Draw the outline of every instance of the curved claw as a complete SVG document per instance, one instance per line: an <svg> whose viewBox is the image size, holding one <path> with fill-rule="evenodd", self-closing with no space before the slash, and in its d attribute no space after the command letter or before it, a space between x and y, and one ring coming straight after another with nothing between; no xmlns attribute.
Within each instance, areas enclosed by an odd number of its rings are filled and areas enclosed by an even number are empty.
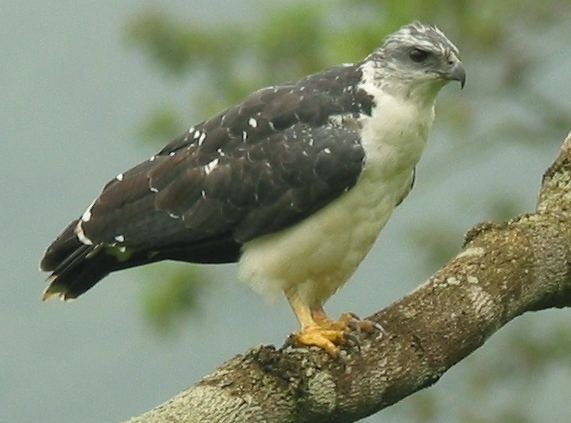
<svg viewBox="0 0 571 423"><path fill-rule="evenodd" d="M378 331L382 333L386 333L385 329L379 323L366 319L361 319L351 312L346 314L353 317L347 321L347 326L352 328L360 332L373 333L376 331Z"/></svg>
<svg viewBox="0 0 571 423"><path fill-rule="evenodd" d="M363 333L369 335L378 332L381 336L386 333L383 327L378 323L365 319L360 319L355 313L344 313L339 320L345 322L346 331L345 334L350 341L360 349L360 343Z"/></svg>

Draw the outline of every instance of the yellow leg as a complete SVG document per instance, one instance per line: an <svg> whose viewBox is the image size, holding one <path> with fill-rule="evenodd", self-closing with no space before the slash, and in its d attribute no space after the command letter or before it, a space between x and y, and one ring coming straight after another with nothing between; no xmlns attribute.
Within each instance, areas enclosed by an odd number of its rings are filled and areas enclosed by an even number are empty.
<svg viewBox="0 0 571 423"><path fill-rule="evenodd" d="M303 346L317 346L325 350L331 357L336 357L338 353L337 345L345 343L344 329L335 327L332 325L325 324L325 319L333 323L326 315L322 308L312 311L309 306L302 301L295 289L286 291L287 298L301 326L301 331L293 334L293 340L295 344Z"/></svg>

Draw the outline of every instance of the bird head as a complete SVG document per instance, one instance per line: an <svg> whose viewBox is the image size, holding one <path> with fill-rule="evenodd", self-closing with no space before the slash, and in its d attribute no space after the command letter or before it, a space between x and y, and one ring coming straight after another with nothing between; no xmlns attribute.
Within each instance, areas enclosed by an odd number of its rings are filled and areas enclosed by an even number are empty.
<svg viewBox="0 0 571 423"><path fill-rule="evenodd" d="M364 64L373 70L371 76L373 83L388 91L398 92L408 97L424 93L424 97L433 99L439 90L450 81L458 81L463 89L466 78L465 70L459 58L458 48L434 25L414 22L401 28L386 38L383 45L365 59Z"/></svg>

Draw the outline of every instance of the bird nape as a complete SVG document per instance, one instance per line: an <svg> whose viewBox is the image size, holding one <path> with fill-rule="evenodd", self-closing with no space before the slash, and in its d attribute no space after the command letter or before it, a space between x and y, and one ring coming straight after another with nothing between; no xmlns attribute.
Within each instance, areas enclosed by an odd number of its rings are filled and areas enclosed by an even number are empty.
<svg viewBox="0 0 571 423"><path fill-rule="evenodd" d="M365 257L395 207L408 195L414 181L414 170L424 148L434 117L434 104L438 91L453 79L464 85L465 73L456 48L436 26L413 22L387 37L382 46L358 63L336 66L289 83L260 89L230 108L194 126L150 158L111 180L78 220L74 220L48 248L41 262L41 270L51 272L43 298L73 299L88 290L111 272L163 260L174 260L195 263L217 263L238 262L239 278L266 296L284 292L302 328L291 337L296 345L319 346L335 357L346 338L350 318L330 319L323 310L323 303L341 287Z"/></svg>

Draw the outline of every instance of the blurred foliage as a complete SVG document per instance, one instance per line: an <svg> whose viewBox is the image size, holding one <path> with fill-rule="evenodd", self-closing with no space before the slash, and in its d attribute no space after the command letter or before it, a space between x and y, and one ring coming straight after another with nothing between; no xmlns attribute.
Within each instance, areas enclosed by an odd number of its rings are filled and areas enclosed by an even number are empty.
<svg viewBox="0 0 571 423"><path fill-rule="evenodd" d="M239 21L220 24L193 21L191 16L173 16L157 6L144 9L127 24L126 41L147 56L164 76L182 86L189 81L195 82L189 90L189 107L184 110L168 105L159 105L141 124L141 133L148 139L162 144L184 130L188 125L222 109L261 87L297 78L338 63L360 60L380 45L382 38L400 26L416 19L435 23L460 47L462 60L469 70L466 95L450 98L443 94L439 101L439 124L456 142L440 163L467 165L502 148L502 144L516 143L523 148L544 148L546 139L560 139L568 131L570 108L540 89L540 83L559 57L552 52L568 47L571 32L565 23L571 15L571 3L567 0L522 0L518 1L476 0L330 0L326 1L260 2L257 16L251 16L248 22ZM465 360L459 375L463 381L452 404L434 390L419 393L403 407L396 405L400 421L486 423L490 422L523 423L535 421L530 415L536 379L550 368L570 369L571 336L567 326L556 326L547 332L538 324L533 330L510 331L498 348L509 353L492 355L489 348ZM190 265L169 274L162 274L163 284L154 283L145 296L146 314L156 327L167 331L196 306L204 285L189 281L201 278ZM435 268L458 250L463 228L454 227L452 222L424 222L411 229L411 240L425 256L427 267ZM519 200L490 189L489 198L477 206L485 209L490 220L512 217L522 211ZM495 393L507 391L519 394L505 395L499 403ZM547 45L545 36L555 28ZM470 83L472 79L480 81L476 87ZM434 164L434 175L442 167Z"/></svg>
<svg viewBox="0 0 571 423"><path fill-rule="evenodd" d="M145 280L143 296L143 310L146 320L155 333L161 336L176 335L180 327L188 321L189 315L200 311L200 293L204 286L205 276L196 266L175 265L165 266L160 264L145 267Z"/></svg>
<svg viewBox="0 0 571 423"><path fill-rule="evenodd" d="M177 119L177 114L178 112L176 108L170 105L164 105L158 108L147 117L143 122L139 131L138 131L141 138L146 139L151 139L156 140L161 139L165 140L165 134L173 134L179 132L179 122Z"/></svg>

